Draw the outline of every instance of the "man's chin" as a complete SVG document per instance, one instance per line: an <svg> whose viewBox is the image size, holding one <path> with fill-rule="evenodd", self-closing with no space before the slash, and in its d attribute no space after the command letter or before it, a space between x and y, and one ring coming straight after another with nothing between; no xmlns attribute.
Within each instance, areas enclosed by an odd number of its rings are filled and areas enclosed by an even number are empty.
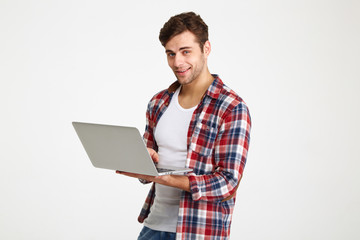
<svg viewBox="0 0 360 240"><path fill-rule="evenodd" d="M182 76L178 77L180 76L176 75L177 81L181 84L183 84L181 85L187 84L188 80L189 79L185 78Z"/></svg>

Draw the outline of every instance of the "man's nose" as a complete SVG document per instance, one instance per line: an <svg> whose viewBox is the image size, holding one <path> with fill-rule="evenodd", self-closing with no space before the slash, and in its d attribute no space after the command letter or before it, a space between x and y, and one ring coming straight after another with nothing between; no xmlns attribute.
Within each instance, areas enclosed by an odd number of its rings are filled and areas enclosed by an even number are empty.
<svg viewBox="0 0 360 240"><path fill-rule="evenodd" d="M179 55L181 54L176 54L174 60L174 66L178 68L179 68L183 65L184 61L183 56Z"/></svg>

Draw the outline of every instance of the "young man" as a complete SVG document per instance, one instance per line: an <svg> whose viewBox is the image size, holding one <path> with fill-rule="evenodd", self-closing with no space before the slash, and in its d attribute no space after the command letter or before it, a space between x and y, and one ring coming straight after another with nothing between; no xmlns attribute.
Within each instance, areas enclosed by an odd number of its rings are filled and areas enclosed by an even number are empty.
<svg viewBox="0 0 360 240"><path fill-rule="evenodd" d="M178 80L168 88L155 95L149 103L147 113L147 121L144 140L154 161L169 165L192 168L194 172L184 175L170 175L157 177L121 172L117 172L125 175L138 178L143 182L153 182L152 186L138 220L144 223L144 227L138 239L229 239L230 227L235 201L236 190L243 173L249 144L251 123L248 108L240 97L223 83L217 75L210 74L207 64L207 59L211 51L211 46L208 40L208 28L199 15L189 12L171 17L161 30L159 38L165 49L169 65Z"/></svg>

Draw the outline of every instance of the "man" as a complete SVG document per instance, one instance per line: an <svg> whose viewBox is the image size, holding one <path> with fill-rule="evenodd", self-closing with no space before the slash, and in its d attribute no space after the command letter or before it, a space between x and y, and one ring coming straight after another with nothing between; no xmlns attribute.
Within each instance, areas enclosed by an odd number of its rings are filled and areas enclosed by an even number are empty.
<svg viewBox="0 0 360 240"><path fill-rule="evenodd" d="M217 75L210 74L207 64L207 59L211 50L211 46L208 40L208 28L199 15L189 12L171 17L161 30L159 38L164 47L168 62L177 79L168 89L160 92L153 97L148 104L146 129L144 135L144 140L154 161L169 165L192 168L193 172L183 175L170 175L157 177L121 172L116 172L132 177L139 178L143 182L153 182L152 186L138 220L144 223L144 227L138 239L229 239L231 221L235 200L235 193L243 173L249 144L251 122L247 106L239 96L224 84Z"/></svg>

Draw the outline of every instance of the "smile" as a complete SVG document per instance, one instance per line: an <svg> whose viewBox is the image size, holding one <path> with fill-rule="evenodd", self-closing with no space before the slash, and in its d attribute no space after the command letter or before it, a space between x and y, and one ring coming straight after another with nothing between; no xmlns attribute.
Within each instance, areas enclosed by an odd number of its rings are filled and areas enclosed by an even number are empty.
<svg viewBox="0 0 360 240"><path fill-rule="evenodd" d="M180 74L184 74L185 73L189 70L190 70L191 67L187 68L189 69L181 70L177 70L176 72Z"/></svg>

